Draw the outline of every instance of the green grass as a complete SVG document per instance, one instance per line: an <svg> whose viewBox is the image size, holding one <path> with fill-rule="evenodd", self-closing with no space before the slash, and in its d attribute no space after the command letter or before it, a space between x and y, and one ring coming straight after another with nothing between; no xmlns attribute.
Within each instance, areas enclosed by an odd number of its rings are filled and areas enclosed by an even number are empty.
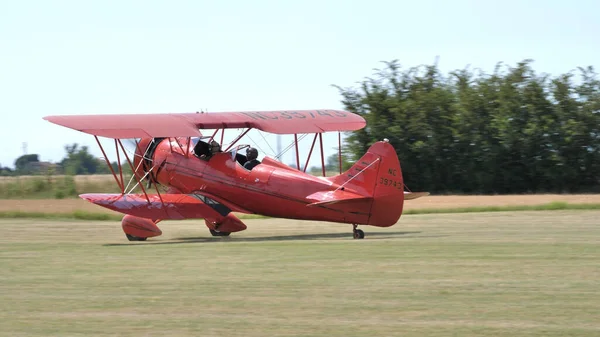
<svg viewBox="0 0 600 337"><path fill-rule="evenodd" d="M405 210L404 214L424 214L447 213L463 213L486 212L526 211L535 211L558 210L600 210L600 204L596 203L583 203L551 202L551 203L535 205L518 205L496 206L460 207L462 208L435 208L409 209Z"/></svg>
<svg viewBox="0 0 600 337"><path fill-rule="evenodd" d="M599 211L523 212L514 213L429 214L408 217L392 228L365 228L365 240L352 240L350 226L286 220L248 220L248 230L225 238L211 238L204 225L194 221L168 221L161 225L163 236L133 243L126 241L118 222L90 221L0 220L0 330L5 336L294 336L600 336L600 294L598 290L600 251Z"/></svg>
<svg viewBox="0 0 600 337"><path fill-rule="evenodd" d="M526 211L574 210L600 210L600 204L592 203L587 203L577 204L562 202L553 202L548 204L534 205L489 206L477 207L449 208L438 208L408 209L404 211L403 215L426 214L459 213L503 212ZM106 220L108 221L121 220L123 215L119 213L110 214L81 211L77 211L64 213L27 212L21 211L0 211L0 218L25 218L48 219L70 219L93 220ZM253 214L237 214L239 218L244 220L249 219L266 219L269 217Z"/></svg>

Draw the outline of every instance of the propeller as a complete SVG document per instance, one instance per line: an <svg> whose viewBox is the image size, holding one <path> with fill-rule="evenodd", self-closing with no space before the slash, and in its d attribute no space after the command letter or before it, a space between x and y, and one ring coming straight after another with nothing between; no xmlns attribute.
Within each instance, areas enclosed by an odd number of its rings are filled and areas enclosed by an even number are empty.
<svg viewBox="0 0 600 337"><path fill-rule="evenodd" d="M141 138L129 138L127 139L121 139L124 148L128 156L132 162L132 165L136 165L134 163L136 158L139 154L137 152L138 144ZM150 173L144 179L147 181L146 188L150 188L152 186L153 180ZM146 165L142 164L145 171L146 170L151 169ZM126 161L121 164L129 167L129 165Z"/></svg>

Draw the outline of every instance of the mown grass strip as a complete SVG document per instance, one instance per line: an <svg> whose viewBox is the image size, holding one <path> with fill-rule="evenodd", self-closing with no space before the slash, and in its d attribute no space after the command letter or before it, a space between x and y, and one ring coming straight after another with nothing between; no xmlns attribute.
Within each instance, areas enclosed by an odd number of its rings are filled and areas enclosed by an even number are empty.
<svg viewBox="0 0 600 337"><path fill-rule="evenodd" d="M549 203L536 205L517 205L495 206L480 206L472 207L450 208L434 208L412 209L406 209L403 214L428 214L451 213L465 213L488 212L524 211L539 211L562 210L600 210L600 203L578 203L556 202Z"/></svg>
<svg viewBox="0 0 600 337"><path fill-rule="evenodd" d="M519 205L497 206L464 207L460 208L437 208L405 209L403 215L428 214L455 213L497 212L516 211L540 211L563 210L600 210L600 203L580 203L580 204L561 202L554 202L550 203L537 205ZM112 214L81 211L76 211L68 213L25 212L19 211L5 211L0 213L0 218L26 218L49 219L73 219L84 220L107 221L120 221L123 215L118 213ZM253 214L236 214L241 219L265 219L270 217Z"/></svg>
<svg viewBox="0 0 600 337"><path fill-rule="evenodd" d="M505 212L528 211L544 211L567 210L600 210L600 204L596 203L578 204L574 204L558 201L546 204L536 205L520 205L498 206L465 207L453 208L434 208L408 209L404 210L404 215L419 214L461 213ZM76 211L69 213L55 213L33 212L10 211L6 212L0 212L0 218L9 219L66 219L89 220L95 220L100 221L104 220L113 221L121 221L124 215L117 213L113 214ZM236 214L241 219L267 219L268 217L256 214Z"/></svg>

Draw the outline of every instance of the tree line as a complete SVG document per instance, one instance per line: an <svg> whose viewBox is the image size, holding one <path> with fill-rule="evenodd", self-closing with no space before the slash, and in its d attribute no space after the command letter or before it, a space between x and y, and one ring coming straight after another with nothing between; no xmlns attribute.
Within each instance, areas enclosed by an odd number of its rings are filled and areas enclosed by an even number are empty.
<svg viewBox="0 0 600 337"><path fill-rule="evenodd" d="M580 67L574 71L556 76L536 73L532 67L532 60L525 60L512 67L499 62L491 75L476 69L465 68L442 74L437 64L414 67L402 70L398 60L393 60L364 79L357 88L344 88L337 86L345 109L363 116L367 121L367 126L363 129L346 134L344 152L344 169L362 156L373 142L388 138L399 156L406 185L412 190L421 190L439 194L450 193L476 193L491 194L556 192L561 193L586 192L600 192L600 82L593 67ZM49 173L64 174L106 174L111 172L104 161L91 155L86 147L74 144L65 146L66 158L45 170L37 155L24 155L15 160L15 170L0 167L0 175L15 175ZM326 170L334 172L339 170L336 154L327 158ZM309 169L314 174L320 174L320 167ZM116 169L117 163L111 165Z"/></svg>
<svg viewBox="0 0 600 337"><path fill-rule="evenodd" d="M97 174L110 174L111 172L104 159L98 158L89 153L88 147L74 143L65 145L66 156L59 162L54 164L40 161L38 154L29 154L23 155L16 159L14 163L15 169L0 166L0 176L38 175L42 174L46 175L59 174L74 175ZM118 166L117 162L111 162L113 169L118 170ZM127 169L124 165L122 169Z"/></svg>
<svg viewBox="0 0 600 337"><path fill-rule="evenodd" d="M400 159L406 186L412 190L421 190L436 193L490 193L600 192L600 83L593 67L581 67L574 71L556 76L536 73L532 67L532 60L525 60L512 67L498 63L492 74L467 68L442 74L436 63L403 70L396 59L375 70L374 75L363 80L358 87L344 88L337 86L343 98L342 102L347 110L362 115L367 121L367 128L347 134L346 150L355 160L363 154L373 142L387 137L395 148Z"/></svg>

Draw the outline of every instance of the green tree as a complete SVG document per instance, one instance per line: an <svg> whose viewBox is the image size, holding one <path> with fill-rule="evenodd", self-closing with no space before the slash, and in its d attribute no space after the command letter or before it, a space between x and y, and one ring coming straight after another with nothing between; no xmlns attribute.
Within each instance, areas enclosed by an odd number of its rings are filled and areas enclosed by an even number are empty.
<svg viewBox="0 0 600 337"><path fill-rule="evenodd" d="M10 176L14 175L14 171L8 167L2 167L0 164L0 176Z"/></svg>
<svg viewBox="0 0 600 337"><path fill-rule="evenodd" d="M61 161L61 165L66 175L72 175L93 174L102 173L100 169L100 161L88 152L87 146L80 147L76 142L75 144L65 146L65 151L67 152L67 156Z"/></svg>
<svg viewBox="0 0 600 337"><path fill-rule="evenodd" d="M23 155L16 159L14 164L17 172L17 174L28 174L32 173L31 167L31 163L37 163L39 162L39 158L38 154L25 154L27 155Z"/></svg>
<svg viewBox="0 0 600 337"><path fill-rule="evenodd" d="M546 74L538 75L532 68L532 60L524 60L511 67L499 63L492 74L466 69L452 71L447 77L441 74L436 63L432 65L415 67L402 71L397 61L387 62L382 70L377 69L373 77L364 79L357 88L339 88L345 108L364 117L368 124L364 129L350 133L347 139L347 149L354 159L361 156L373 142L389 137L401 161L405 181L412 190L426 190L436 193L502 193L584 191L599 189L600 155L600 83L592 67L580 68L581 84L575 86L572 72L552 78Z"/></svg>

